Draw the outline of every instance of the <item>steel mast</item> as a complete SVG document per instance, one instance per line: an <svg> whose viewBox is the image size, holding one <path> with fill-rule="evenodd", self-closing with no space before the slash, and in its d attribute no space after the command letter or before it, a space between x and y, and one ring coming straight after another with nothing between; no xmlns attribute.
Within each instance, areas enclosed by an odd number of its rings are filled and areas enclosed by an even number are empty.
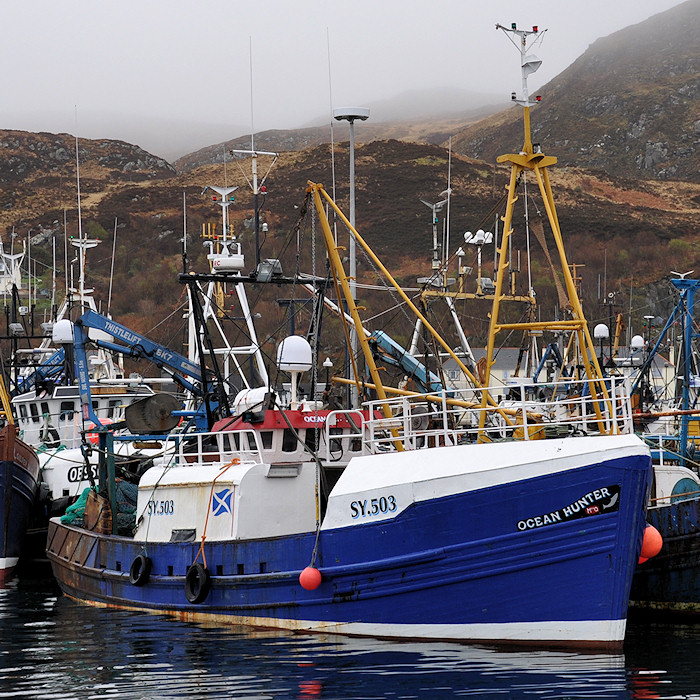
<svg viewBox="0 0 700 700"><path fill-rule="evenodd" d="M495 338L500 331L517 329L529 331L540 330L573 332L577 338L586 377L590 382L591 394L609 399L590 333L566 256L547 167L557 163L556 157L545 155L539 144L532 144L530 121L530 108L541 101L540 95L530 100L527 78L541 66L541 59L528 52L528 47L540 40L545 30L540 31L537 25L528 30L518 29L514 22L509 28L497 23L495 28L504 31L520 53L521 77L522 82L520 99L514 91L511 96L512 100L523 107L524 129L524 144L520 153L502 155L497 158L497 163L510 163L511 169L506 210L502 219L504 223L503 233L498 254L499 262L493 304L490 321L484 378L484 385L488 388L494 361ZM509 243L513 232L512 225L514 205L518 198L516 191L520 175L527 171L532 172L538 184L559 257L561 270L568 298L571 318L567 320L521 323L500 323L499 318L500 303L503 298L504 281L508 266L506 262ZM601 432L606 432L602 411L598 401L594 401L593 406ZM482 410L479 427L484 428L485 414ZM484 408L487 400L485 392L482 401Z"/></svg>

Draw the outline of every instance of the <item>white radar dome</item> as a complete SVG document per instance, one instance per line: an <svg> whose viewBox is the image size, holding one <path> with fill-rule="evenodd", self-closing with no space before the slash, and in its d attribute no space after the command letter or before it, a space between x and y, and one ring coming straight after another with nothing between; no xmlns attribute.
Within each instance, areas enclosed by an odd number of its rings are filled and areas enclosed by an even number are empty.
<svg viewBox="0 0 700 700"><path fill-rule="evenodd" d="M277 356L277 364L280 370L290 372L305 372L311 369L312 365L312 350L310 345L306 339L297 335L285 338L278 347Z"/></svg>
<svg viewBox="0 0 700 700"><path fill-rule="evenodd" d="M52 335L52 339L55 344L71 344L74 342L73 323L67 319L62 319L53 324Z"/></svg>

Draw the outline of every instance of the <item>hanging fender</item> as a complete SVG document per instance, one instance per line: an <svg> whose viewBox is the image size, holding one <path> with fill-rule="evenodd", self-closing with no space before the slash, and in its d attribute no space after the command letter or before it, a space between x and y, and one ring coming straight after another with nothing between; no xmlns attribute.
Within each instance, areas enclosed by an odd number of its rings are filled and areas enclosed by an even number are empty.
<svg viewBox="0 0 700 700"><path fill-rule="evenodd" d="M144 555L138 555L133 561L130 568L129 575L130 583L135 586L142 586L148 581L152 565L152 562L150 558Z"/></svg>
<svg viewBox="0 0 700 700"><path fill-rule="evenodd" d="M191 603L196 604L200 603L206 598L209 591L211 582L208 570L202 563L195 563L189 567L185 579L185 593L187 600Z"/></svg>

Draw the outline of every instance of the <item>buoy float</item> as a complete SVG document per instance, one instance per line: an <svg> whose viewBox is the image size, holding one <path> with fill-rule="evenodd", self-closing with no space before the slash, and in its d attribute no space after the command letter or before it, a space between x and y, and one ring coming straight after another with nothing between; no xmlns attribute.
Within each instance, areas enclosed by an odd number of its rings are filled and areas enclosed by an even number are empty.
<svg viewBox="0 0 700 700"><path fill-rule="evenodd" d="M644 533L640 557L646 560L655 556L660 552L663 542L662 536L654 526L647 524Z"/></svg>
<svg viewBox="0 0 700 700"><path fill-rule="evenodd" d="M306 590L315 590L320 585L322 578L321 573L317 568L309 566L307 567L300 573L299 578L300 585Z"/></svg>

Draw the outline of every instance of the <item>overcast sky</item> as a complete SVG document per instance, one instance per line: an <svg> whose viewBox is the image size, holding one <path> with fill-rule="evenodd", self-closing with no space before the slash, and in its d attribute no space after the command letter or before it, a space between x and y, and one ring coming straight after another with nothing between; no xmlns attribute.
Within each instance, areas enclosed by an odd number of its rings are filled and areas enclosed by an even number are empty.
<svg viewBox="0 0 700 700"><path fill-rule="evenodd" d="M0 128L67 132L90 138L107 137L135 141L147 148L176 137L179 123L191 124L189 136L204 145L222 140L220 127L231 128L231 138L251 129L251 58L252 54L252 122L256 131L272 128L294 128L330 114L331 107L366 106L407 91L430 87L449 87L507 97L519 87L518 52L495 27L496 22L549 29L537 51L544 64L529 84L534 90L565 69L595 40L682 3L677 0L500 0L496 3L482 0L300 0L193 1L173 0L5 0L0 10L1 42Z"/></svg>

